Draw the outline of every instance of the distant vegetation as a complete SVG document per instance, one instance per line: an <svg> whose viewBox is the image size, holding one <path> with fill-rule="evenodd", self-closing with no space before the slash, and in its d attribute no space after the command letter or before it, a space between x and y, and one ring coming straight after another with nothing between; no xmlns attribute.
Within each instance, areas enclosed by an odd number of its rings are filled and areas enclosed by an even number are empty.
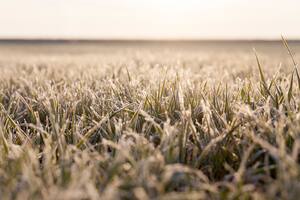
<svg viewBox="0 0 300 200"><path fill-rule="evenodd" d="M300 195L299 151L300 147L300 81L297 60L284 40L284 43L291 58L290 65L283 64L281 68L275 65L272 57L261 59L253 53L252 57L230 53L200 58L198 54L192 51L174 55L168 54L159 49L118 49L122 52L108 50L98 57L85 54L80 54L75 58L68 54L46 58L35 49L36 57L28 57L25 46L23 59L15 60L20 52L12 50L9 57L2 54L0 66L0 199L179 199L298 199ZM243 60L250 60L250 64L244 64Z"/></svg>

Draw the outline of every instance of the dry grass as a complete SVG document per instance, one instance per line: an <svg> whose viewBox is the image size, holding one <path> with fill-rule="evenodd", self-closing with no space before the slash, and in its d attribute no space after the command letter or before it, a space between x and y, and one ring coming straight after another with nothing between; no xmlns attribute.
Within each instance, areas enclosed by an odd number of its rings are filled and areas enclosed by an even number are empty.
<svg viewBox="0 0 300 200"><path fill-rule="evenodd" d="M2 55L0 86L0 199L169 199L297 199L300 194L299 150L300 146L300 85L297 67L297 57L290 66L284 65L279 71L277 66L265 67L265 63L272 65L272 60L256 61L254 56L245 58L251 63L246 66L239 60L234 64L236 57L218 57L215 64L213 56L202 60L190 52L172 57L162 52L157 53L151 51L142 53L129 51L125 53L117 52L89 64L79 61L87 57L73 59L65 55L56 60L28 58L14 62Z"/></svg>

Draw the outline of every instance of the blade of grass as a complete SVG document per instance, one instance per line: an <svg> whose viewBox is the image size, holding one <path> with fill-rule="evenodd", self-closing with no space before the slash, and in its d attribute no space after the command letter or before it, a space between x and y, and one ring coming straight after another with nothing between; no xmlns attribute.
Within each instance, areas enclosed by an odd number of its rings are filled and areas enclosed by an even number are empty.
<svg viewBox="0 0 300 200"><path fill-rule="evenodd" d="M290 103L291 98L292 98L293 84L293 78L295 69L292 73L291 77L290 84L288 92L288 102Z"/></svg>
<svg viewBox="0 0 300 200"><path fill-rule="evenodd" d="M109 113L100 120L98 124L97 124L86 132L83 137L76 145L79 149L83 144L85 144L83 143L89 139L87 138L89 138L93 135L96 130L100 128L102 124L106 122L117 114L122 111L130 105L131 104L129 104L124 106L118 110L111 113Z"/></svg>
<svg viewBox="0 0 300 200"><path fill-rule="evenodd" d="M290 56L293 63L297 78L298 83L298 87L300 91L300 76L298 70L298 65L295 60L292 52L289 46L287 41L286 40L283 36L283 34L281 37L284 45L286 48L288 52L288 53Z"/></svg>

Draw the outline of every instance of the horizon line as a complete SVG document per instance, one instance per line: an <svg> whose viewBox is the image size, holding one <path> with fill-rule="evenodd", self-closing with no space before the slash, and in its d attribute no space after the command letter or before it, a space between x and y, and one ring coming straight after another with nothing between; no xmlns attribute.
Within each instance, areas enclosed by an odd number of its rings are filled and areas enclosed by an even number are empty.
<svg viewBox="0 0 300 200"><path fill-rule="evenodd" d="M74 38L56 37L50 38L38 37L34 38L34 37L30 38L26 37L23 38L19 37L0 37L0 42L278 42L283 40L280 37L276 39L274 38L240 38L236 39L230 38L168 38L133 38ZM300 38L292 38L290 39L286 38L288 41L293 42L300 42Z"/></svg>

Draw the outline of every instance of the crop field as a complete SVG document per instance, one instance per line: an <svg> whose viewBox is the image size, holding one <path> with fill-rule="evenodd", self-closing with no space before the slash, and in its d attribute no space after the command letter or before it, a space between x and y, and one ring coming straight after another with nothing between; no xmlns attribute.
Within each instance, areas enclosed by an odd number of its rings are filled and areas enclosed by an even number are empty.
<svg viewBox="0 0 300 200"><path fill-rule="evenodd" d="M227 42L210 42L35 42L0 42L0 199L102 199L106 200L129 199L159 199L174 200L189 199L193 200L204 199L298 199L300 195L300 75L298 63L300 59L300 42L290 42L288 47L284 42Z"/></svg>

